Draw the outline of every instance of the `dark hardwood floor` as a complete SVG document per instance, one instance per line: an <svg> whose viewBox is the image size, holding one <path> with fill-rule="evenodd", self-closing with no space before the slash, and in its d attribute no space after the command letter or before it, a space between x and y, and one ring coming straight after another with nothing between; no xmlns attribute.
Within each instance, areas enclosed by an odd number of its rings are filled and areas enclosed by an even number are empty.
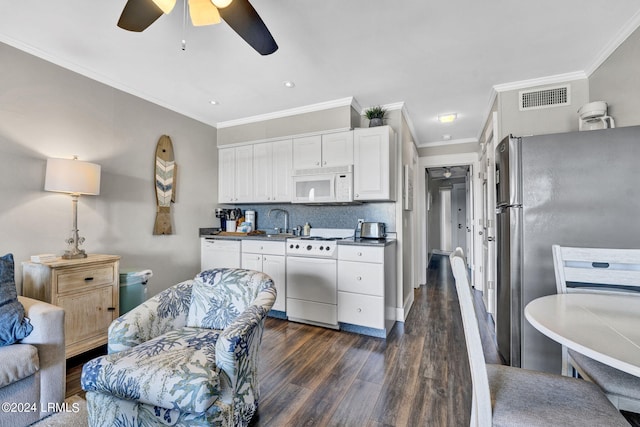
<svg viewBox="0 0 640 427"><path fill-rule="evenodd" d="M268 319L263 341L260 367L261 387L261 399L258 415L253 421L254 426L458 426L469 425L471 395L470 378L463 332L456 294L448 257L435 255L431 259L426 285L415 291L415 302L405 323L397 323L386 340L273 319Z"/></svg>
<svg viewBox="0 0 640 427"><path fill-rule="evenodd" d="M261 394L259 410L251 426L465 426L470 424L471 386L464 336L453 276L447 256L433 255L430 261L426 284L415 290L415 302L405 323L397 323L386 340L270 318L267 321L262 343L259 369ZM501 363L495 344L492 320L483 309L480 294L476 293L476 307L487 363ZM67 379L67 395L74 395L79 388L80 362L69 367ZM624 414L633 425L638 425L635 414Z"/></svg>

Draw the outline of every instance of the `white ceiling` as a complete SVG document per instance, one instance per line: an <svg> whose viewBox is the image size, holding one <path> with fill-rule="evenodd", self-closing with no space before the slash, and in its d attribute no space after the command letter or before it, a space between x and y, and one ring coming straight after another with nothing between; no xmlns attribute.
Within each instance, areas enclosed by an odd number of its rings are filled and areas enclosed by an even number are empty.
<svg viewBox="0 0 640 427"><path fill-rule="evenodd" d="M465 0L437 2L427 0L376 1L368 0L251 0L281 48L270 56L260 56L225 24L195 28L188 23L185 34L187 49L181 50L183 34L182 2L167 16L163 16L143 33L131 33L115 27L126 0L91 1L83 0L1 0L0 5L0 40L87 76L214 126L219 123L351 97L363 107L404 102L417 144L440 142L443 134L451 135L452 142L477 139L489 109L493 86L566 74L587 75L639 24L640 4L635 0L560 0L521 1L499 0ZM444 125L436 121L438 113L458 112L458 121ZM295 81L295 89L287 89L282 84L286 80ZM213 106L208 102L213 98L221 104Z"/></svg>

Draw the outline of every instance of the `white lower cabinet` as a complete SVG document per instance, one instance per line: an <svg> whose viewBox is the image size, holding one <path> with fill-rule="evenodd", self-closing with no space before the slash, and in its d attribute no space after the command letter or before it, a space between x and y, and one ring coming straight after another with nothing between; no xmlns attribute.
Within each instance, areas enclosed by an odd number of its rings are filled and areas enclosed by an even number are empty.
<svg viewBox="0 0 640 427"><path fill-rule="evenodd" d="M338 322L378 329L385 330L385 335L389 333L395 321L396 290L395 283L395 242L386 246L368 246L338 245Z"/></svg>
<svg viewBox="0 0 640 427"><path fill-rule="evenodd" d="M245 269L250 269L263 272L271 277L274 282L277 293L277 298L271 310L286 312L286 273L285 246L285 242L277 242L246 239L242 241L242 247L241 266Z"/></svg>

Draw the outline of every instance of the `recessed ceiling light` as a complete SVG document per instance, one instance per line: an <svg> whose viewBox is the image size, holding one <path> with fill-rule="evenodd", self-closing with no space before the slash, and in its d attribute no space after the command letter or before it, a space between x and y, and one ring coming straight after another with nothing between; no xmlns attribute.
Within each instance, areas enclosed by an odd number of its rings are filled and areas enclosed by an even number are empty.
<svg viewBox="0 0 640 427"><path fill-rule="evenodd" d="M219 102L215 100L210 100L212 101L209 101L211 105L219 105Z"/></svg>
<svg viewBox="0 0 640 427"><path fill-rule="evenodd" d="M438 115L438 120L442 123L449 123L454 121L457 117L457 113L445 113L447 114L442 114Z"/></svg>
<svg viewBox="0 0 640 427"><path fill-rule="evenodd" d="M291 81L285 81L284 80L283 85L288 88L293 88L295 87L295 83Z"/></svg>

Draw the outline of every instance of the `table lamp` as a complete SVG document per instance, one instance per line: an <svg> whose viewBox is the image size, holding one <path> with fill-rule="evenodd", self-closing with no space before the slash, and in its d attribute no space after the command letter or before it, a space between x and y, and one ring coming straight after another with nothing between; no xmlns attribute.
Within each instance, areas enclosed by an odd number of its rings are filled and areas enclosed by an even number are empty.
<svg viewBox="0 0 640 427"><path fill-rule="evenodd" d="M78 199L81 194L88 195L98 195L100 191L100 165L81 161L74 157L74 159L63 159L53 158L47 159L44 191L61 192L70 194L72 198L73 218L73 223L72 236L66 240L71 249L66 250L62 258L67 259L76 259L88 257L85 251L77 247L84 242L85 238L79 236L79 232L77 224L77 209Z"/></svg>

